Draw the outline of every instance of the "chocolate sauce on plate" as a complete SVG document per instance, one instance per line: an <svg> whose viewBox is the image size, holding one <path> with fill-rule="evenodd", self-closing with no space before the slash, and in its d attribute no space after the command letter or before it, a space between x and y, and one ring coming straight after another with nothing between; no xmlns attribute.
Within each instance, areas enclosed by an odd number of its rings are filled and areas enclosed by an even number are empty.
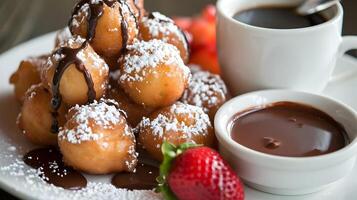
<svg viewBox="0 0 357 200"><path fill-rule="evenodd" d="M296 157L316 156L330 153L338 150L346 146L349 142L346 131L342 125L336 121L330 116L323 112L310 106L289 102L278 102L262 108L253 108L237 114L232 121L231 137L238 143L251 149L261 152L274 155Z"/></svg>
<svg viewBox="0 0 357 200"><path fill-rule="evenodd" d="M39 176L46 182L65 189L74 190L85 188L87 184L86 178L78 171L65 165L62 159L63 158L59 150L54 147L50 147L46 148L41 148L32 150L23 157L24 162L31 167L40 171ZM115 174L112 179L112 184L118 188L124 188L130 190L150 190L156 188L157 184L156 179L159 175L159 168L153 165L154 161L150 164L150 159L152 159L145 156L140 158L140 160L136 168L135 172L131 173L127 172L123 172Z"/></svg>
<svg viewBox="0 0 357 200"><path fill-rule="evenodd" d="M136 171L133 173L125 172L127 173L119 173L114 176L112 180L112 184L118 188L125 188L131 190L150 190L156 188L157 186L156 178L159 176L159 169L156 167L147 164L139 163L136 167Z"/></svg>
<svg viewBox="0 0 357 200"><path fill-rule="evenodd" d="M46 182L62 188L73 190L77 190L86 187L87 181L85 177L79 172L70 167L65 166L63 162L61 153L57 149L53 147L48 147L50 148L45 148L35 149L29 152L25 155L23 159L25 163L33 168L37 169L42 173L38 175Z"/></svg>

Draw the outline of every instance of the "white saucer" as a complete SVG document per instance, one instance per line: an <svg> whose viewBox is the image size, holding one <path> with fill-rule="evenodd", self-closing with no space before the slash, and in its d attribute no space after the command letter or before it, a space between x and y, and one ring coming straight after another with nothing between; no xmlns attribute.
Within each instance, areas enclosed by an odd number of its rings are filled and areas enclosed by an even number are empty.
<svg viewBox="0 0 357 200"><path fill-rule="evenodd" d="M87 176L91 184L87 190L80 192L73 192L54 187L42 182L34 174L33 170L20 162L23 154L32 147L22 136L15 123L19 107L13 95L13 88L9 83L9 77L16 69L20 61L26 57L39 55L50 52L54 45L54 41L55 33L50 33L20 45L0 55L0 187L5 190L14 195L24 199L126 199L154 199L160 199L161 196L151 191L128 191L114 188L109 184L110 176ZM246 187L246 200L332 200L349 200L357 198L357 165L355 171L346 178L340 182L335 184L327 189L315 194L300 196L277 196L257 191L253 189ZM337 99L349 105L357 110L357 73L344 79L329 84L323 94ZM346 56L338 62L340 68L357 68L357 61L350 57ZM97 183L104 183L100 185Z"/></svg>

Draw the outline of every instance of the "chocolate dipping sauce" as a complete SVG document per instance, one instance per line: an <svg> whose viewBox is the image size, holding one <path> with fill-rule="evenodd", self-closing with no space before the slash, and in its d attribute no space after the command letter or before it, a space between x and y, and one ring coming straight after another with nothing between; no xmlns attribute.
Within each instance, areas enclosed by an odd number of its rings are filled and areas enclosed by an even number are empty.
<svg viewBox="0 0 357 200"><path fill-rule="evenodd" d="M336 151L346 146L349 142L346 131L342 125L325 113L310 106L289 102L278 102L262 108L253 108L237 114L234 118L232 122L231 136L233 140L242 145L254 150L264 153L281 156L298 157L318 156Z"/></svg>

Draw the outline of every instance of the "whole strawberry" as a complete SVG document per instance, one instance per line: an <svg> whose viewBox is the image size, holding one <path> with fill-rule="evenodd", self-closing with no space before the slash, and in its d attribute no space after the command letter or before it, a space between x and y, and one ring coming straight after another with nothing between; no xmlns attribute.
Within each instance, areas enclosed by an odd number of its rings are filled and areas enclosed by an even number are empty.
<svg viewBox="0 0 357 200"><path fill-rule="evenodd" d="M188 143L176 147L168 143L164 143L162 147L164 155L164 160L160 168L159 189L164 195L165 199L194 200L243 200L244 196L243 185L237 176L231 168L216 151L207 147L197 147L196 145Z"/></svg>

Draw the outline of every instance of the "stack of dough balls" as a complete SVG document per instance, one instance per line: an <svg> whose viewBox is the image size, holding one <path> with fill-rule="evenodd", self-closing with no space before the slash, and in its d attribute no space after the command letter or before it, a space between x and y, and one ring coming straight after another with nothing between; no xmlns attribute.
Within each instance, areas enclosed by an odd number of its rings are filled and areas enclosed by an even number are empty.
<svg viewBox="0 0 357 200"><path fill-rule="evenodd" d="M29 141L38 145L49 146L58 146L67 165L91 174L103 174L126 171L133 172L138 161L137 148L144 148L153 159L162 160L161 145L165 141L178 145L187 142L213 146L215 142L212 120L216 111L228 98L226 87L220 77L198 69L191 71L186 64L189 57L189 48L185 35L174 23L171 19L157 12L147 14L143 7L143 1L81 0L75 7L69 25L57 34L53 51L48 54L23 60L18 69L10 78L10 82L14 85L16 98L22 106L18 119L19 128Z"/></svg>

